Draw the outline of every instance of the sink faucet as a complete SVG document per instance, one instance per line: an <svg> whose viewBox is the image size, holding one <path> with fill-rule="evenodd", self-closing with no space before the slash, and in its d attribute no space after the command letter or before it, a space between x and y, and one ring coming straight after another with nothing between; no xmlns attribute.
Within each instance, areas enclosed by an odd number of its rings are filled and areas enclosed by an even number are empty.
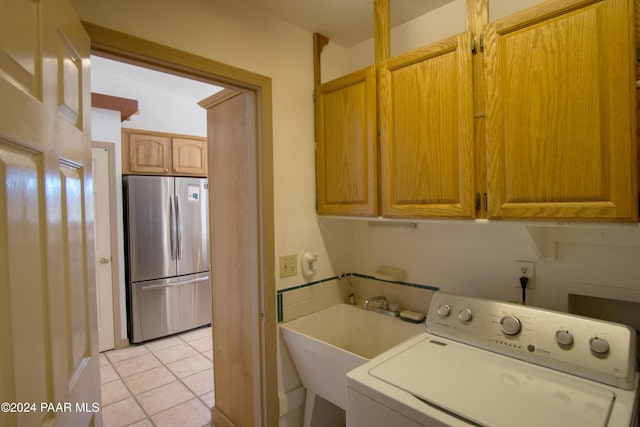
<svg viewBox="0 0 640 427"><path fill-rule="evenodd" d="M365 310L369 310L369 303L371 302L378 301L382 301L382 309L384 310L388 310L388 301L386 297L384 296L375 296L367 299L365 301L363 306Z"/></svg>

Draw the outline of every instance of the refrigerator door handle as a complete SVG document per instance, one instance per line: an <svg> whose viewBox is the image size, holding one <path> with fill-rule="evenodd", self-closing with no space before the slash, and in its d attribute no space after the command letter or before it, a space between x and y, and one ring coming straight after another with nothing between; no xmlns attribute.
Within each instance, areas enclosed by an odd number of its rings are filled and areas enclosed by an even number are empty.
<svg viewBox="0 0 640 427"><path fill-rule="evenodd" d="M170 221L170 232L171 254L171 259L175 261L177 254L177 244L176 221L176 214L175 205L173 199L174 196L169 196Z"/></svg>
<svg viewBox="0 0 640 427"><path fill-rule="evenodd" d="M177 256L177 259L181 259L182 234L182 225L180 217L180 200L178 195L176 193L175 198L176 221L177 239L177 248L176 252Z"/></svg>
<svg viewBox="0 0 640 427"><path fill-rule="evenodd" d="M199 278L180 282L153 285L149 285L140 287L141 291L146 291L161 288L165 288L184 285L197 283L207 281L209 280L209 276Z"/></svg>

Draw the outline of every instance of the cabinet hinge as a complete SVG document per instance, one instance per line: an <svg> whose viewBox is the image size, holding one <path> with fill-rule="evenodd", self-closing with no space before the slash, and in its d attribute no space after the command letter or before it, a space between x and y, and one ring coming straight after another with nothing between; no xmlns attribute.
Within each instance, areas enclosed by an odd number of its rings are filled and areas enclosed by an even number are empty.
<svg viewBox="0 0 640 427"><path fill-rule="evenodd" d="M476 211L477 211L481 210L488 211L488 194L485 192L481 194L479 191L475 196L475 207Z"/></svg>
<svg viewBox="0 0 640 427"><path fill-rule="evenodd" d="M472 38L471 43L471 50L473 54L477 53L479 48L480 53L484 51L484 39L482 33L479 37L479 41L478 39L477 41L475 37Z"/></svg>

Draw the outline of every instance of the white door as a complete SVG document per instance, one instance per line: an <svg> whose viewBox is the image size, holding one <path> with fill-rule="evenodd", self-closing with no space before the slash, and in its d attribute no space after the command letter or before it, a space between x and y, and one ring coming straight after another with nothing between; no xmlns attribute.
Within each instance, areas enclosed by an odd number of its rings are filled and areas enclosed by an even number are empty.
<svg viewBox="0 0 640 427"><path fill-rule="evenodd" d="M0 426L101 426L98 346L97 341L91 161L89 63L90 41L67 0L1 0L0 6L0 402L18 405L15 412L0 410Z"/></svg>
<svg viewBox="0 0 640 427"><path fill-rule="evenodd" d="M93 189L94 205L96 280L98 339L99 352L114 349L113 281L111 242L111 215L110 201L111 187L109 163L109 149L102 147L93 147Z"/></svg>

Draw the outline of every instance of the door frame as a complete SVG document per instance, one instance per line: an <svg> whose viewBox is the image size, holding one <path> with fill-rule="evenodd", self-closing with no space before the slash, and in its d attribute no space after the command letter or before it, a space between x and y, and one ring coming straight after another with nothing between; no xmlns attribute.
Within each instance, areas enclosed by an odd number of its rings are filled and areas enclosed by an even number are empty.
<svg viewBox="0 0 640 427"><path fill-rule="evenodd" d="M123 339L121 329L121 318L120 271L120 265L121 261L117 255L118 251L118 234L117 213L116 198L117 200L116 187L118 184L116 177L116 144L112 142L96 141L92 141L92 148L103 148L107 150L109 167L108 168L110 187L109 202L110 218L110 239L112 252L110 261L112 276L112 297L113 305L112 309L113 315L114 339L114 349L126 348L129 344L128 339Z"/></svg>
<svg viewBox="0 0 640 427"><path fill-rule="evenodd" d="M255 194L257 210L255 216L258 220L256 241L259 247L252 248L257 264L254 270L258 272L256 288L252 289L259 306L254 329L260 335L254 338L254 349L247 349L247 355L258 349L260 356L260 372L254 375L253 382L260 385L260 408L246 408L256 413L256 423L260 425L278 426L279 410L277 380L277 330L275 280L274 194L273 189L273 140L272 117L272 86L270 78L206 58L83 21L84 27L90 38L92 52L118 61L125 62L193 79L207 82L233 90L253 93L256 101L256 125L255 146L258 157L254 166L259 191Z"/></svg>

